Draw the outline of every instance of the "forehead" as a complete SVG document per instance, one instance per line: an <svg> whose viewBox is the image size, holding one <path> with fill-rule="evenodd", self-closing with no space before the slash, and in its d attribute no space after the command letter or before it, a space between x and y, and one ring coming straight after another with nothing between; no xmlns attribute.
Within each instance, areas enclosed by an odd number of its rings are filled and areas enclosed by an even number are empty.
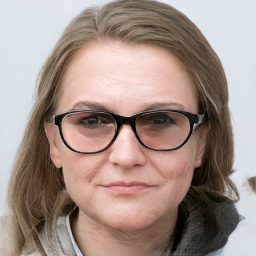
<svg viewBox="0 0 256 256"><path fill-rule="evenodd" d="M188 73L184 66L175 55L164 49L156 46L143 44L141 45L128 45L120 42L112 41L96 41L86 45L79 51L70 63L62 79L61 90L61 94L58 106L59 111L67 111L72 108L80 102L91 102L103 105L108 109L115 112L120 111L128 111L135 112L142 111L149 105L169 103L176 103L184 106L184 109L193 112L197 111L197 95L196 90Z"/></svg>

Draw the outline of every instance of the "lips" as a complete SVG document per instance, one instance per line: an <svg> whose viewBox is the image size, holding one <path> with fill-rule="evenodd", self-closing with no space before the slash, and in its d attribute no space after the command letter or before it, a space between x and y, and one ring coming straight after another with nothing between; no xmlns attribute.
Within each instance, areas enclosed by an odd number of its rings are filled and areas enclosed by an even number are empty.
<svg viewBox="0 0 256 256"><path fill-rule="evenodd" d="M129 194L138 193L154 187L155 186L150 185L146 183L134 181L132 182L127 182L119 181L117 182L109 183L105 185L102 185L102 187L106 189L114 192L120 194Z"/></svg>

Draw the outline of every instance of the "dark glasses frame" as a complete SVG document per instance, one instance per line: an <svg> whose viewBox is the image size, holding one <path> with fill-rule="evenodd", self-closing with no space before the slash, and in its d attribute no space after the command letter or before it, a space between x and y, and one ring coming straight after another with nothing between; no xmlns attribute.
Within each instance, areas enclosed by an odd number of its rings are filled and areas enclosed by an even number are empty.
<svg viewBox="0 0 256 256"><path fill-rule="evenodd" d="M126 124L130 125L137 138L141 145L142 145L146 148L157 151L171 151L176 150L182 147L188 141L192 134L194 127L206 121L206 115L204 114L199 115L184 111L179 110L167 109L156 109L154 110L149 110L141 112L131 116L123 116L112 113L107 111L95 110L75 110L62 113L63 114L53 115L51 119L51 123L58 126L59 130L62 140L67 147L71 150L75 152L85 154L89 154L98 153L106 150L114 142L118 135L122 125ZM80 151L76 150L69 146L64 137L62 130L61 124L64 117L70 114L81 113L85 113L90 112L98 113L107 114L113 117L116 123L116 127L115 134L110 142L103 148L99 150L95 151ZM136 130L136 120L139 116L150 113L156 113L158 112L169 112L182 114L188 118L190 125L190 130L188 135L184 141L178 146L174 148L168 149L159 149L151 147L143 143L138 134Z"/></svg>

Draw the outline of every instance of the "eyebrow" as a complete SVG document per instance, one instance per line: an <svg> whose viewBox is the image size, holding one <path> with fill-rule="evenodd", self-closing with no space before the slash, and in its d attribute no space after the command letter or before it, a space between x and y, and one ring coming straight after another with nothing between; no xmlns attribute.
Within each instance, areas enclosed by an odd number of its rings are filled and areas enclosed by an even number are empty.
<svg viewBox="0 0 256 256"><path fill-rule="evenodd" d="M70 111L74 110L78 110L82 109L81 110L85 109L92 110L101 110L108 111L108 108L105 106L97 102L82 101L77 103L70 109Z"/></svg>
<svg viewBox="0 0 256 256"><path fill-rule="evenodd" d="M145 110L164 109L183 110L185 109L185 106L179 103L171 102L163 102L161 103L154 103L149 105Z"/></svg>
<svg viewBox="0 0 256 256"><path fill-rule="evenodd" d="M113 112L111 109L102 104L97 102L82 101L77 103L68 111L77 110L100 110ZM162 110L167 109L180 110L184 110L185 108L185 106L179 103L173 102L156 102L158 103L154 103L147 105L140 111L139 112L150 110L160 109Z"/></svg>

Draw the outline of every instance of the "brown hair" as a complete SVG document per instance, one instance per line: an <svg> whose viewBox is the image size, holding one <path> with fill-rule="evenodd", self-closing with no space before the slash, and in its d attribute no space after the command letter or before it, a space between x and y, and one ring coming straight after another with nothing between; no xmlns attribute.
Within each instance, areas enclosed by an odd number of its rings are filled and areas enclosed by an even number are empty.
<svg viewBox="0 0 256 256"><path fill-rule="evenodd" d="M219 59L205 38L196 26L183 14L168 5L154 1L140 0L123 0L109 3L100 8L87 8L71 22L64 32L42 69L40 74L36 102L26 129L25 134L17 155L11 179L9 191L9 205L13 215L13 220L16 224L20 244L31 242L43 252L38 235L46 220L50 220L53 228L57 217L68 213L74 206L65 189L62 174L53 164L50 158L50 151L44 128L45 123L54 111L60 91L61 78L74 55L86 44L94 40L117 40L129 44L150 44L165 48L176 55L184 64L190 74L199 95L199 108L207 114L209 130L201 167L195 170L191 192L196 191L203 196L206 190L216 195L226 195L233 199L238 198L238 192L228 176L232 173L233 157L233 138L228 105L228 94L227 83L223 68Z"/></svg>

